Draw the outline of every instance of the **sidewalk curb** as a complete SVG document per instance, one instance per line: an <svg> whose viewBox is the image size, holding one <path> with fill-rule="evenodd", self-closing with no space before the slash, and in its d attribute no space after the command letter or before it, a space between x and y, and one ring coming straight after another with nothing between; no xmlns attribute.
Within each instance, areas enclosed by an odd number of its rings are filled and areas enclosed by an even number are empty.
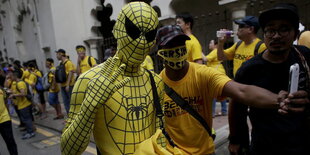
<svg viewBox="0 0 310 155"><path fill-rule="evenodd" d="M51 127L49 126L44 125L39 123L35 121L34 120L34 124L40 127L42 127L46 128L50 130L52 130L61 134L63 132L59 130ZM12 115L10 116L16 120L20 121L18 117L16 116L12 116Z"/></svg>
<svg viewBox="0 0 310 155"><path fill-rule="evenodd" d="M216 149L220 147L227 142L228 142L229 128L229 127L230 126L226 125L220 128L221 129L216 130L216 138L214 142L215 146L215 150Z"/></svg>

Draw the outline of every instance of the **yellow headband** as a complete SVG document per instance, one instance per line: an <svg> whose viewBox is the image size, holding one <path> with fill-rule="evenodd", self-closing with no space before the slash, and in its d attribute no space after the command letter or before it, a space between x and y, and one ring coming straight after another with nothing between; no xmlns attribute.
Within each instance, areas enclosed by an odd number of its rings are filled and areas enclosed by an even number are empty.
<svg viewBox="0 0 310 155"><path fill-rule="evenodd" d="M85 49L82 47L78 48L76 50L78 53L83 52L85 52Z"/></svg>

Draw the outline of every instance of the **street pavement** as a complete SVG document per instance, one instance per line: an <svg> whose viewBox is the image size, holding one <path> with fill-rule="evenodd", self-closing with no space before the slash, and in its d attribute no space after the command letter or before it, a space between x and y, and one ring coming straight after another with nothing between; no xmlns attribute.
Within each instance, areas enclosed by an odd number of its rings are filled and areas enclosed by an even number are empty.
<svg viewBox="0 0 310 155"><path fill-rule="evenodd" d="M47 118L41 119L37 117L35 118L35 122L37 129L35 137L27 140L21 140L22 132L17 128L19 121L15 113L12 118L13 132L18 148L19 153L23 155L31 155L35 154L50 155L61 154L60 149L60 138L64 124L64 119L52 120L55 116L55 110L51 106L47 104ZM227 138L229 130L228 129L228 123L227 116L218 116L213 119L213 127L215 130L217 135L215 140L216 152L217 155L229 155L227 148ZM86 150L82 155L96 155L96 150L93 138L91 138L91 142ZM0 147L0 155L7 155L8 153L6 147ZM0 138L0 146L6 146L2 138ZM221 110L220 109L220 105L218 102L217 107L217 111Z"/></svg>

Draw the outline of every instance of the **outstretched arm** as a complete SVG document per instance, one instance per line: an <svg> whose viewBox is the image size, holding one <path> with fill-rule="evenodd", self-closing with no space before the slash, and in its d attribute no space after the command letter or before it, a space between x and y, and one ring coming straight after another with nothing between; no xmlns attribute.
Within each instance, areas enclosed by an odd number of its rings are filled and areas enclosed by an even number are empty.
<svg viewBox="0 0 310 155"><path fill-rule="evenodd" d="M223 89L222 96L227 96L232 98L237 102L238 102L251 106L259 108L279 108L278 94L275 94L271 92L270 91L256 86L250 85L241 84L234 81L230 81L225 84L225 85Z"/></svg>
<svg viewBox="0 0 310 155"><path fill-rule="evenodd" d="M96 114L98 110L115 92L126 84L131 79L126 78L119 82L116 80L121 73L123 73L125 66L124 64L119 67L118 70L114 71L115 64L119 64L119 59L116 57L108 59L103 68L100 72L101 73L99 77L91 79L88 83L86 96L83 101L81 106L80 111L73 119L68 127L64 131L61 138L61 148L62 154L82 154L88 145L90 139L90 135L93 129Z"/></svg>

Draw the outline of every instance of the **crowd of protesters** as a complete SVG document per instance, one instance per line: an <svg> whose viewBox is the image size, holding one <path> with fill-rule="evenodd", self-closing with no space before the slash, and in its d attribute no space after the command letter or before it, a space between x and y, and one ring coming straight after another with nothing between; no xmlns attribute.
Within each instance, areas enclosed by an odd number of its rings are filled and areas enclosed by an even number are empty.
<svg viewBox="0 0 310 155"><path fill-rule="evenodd" d="M61 93L65 109L68 115L69 111L70 96L76 77L91 68L97 65L95 58L86 55L86 48L82 45L77 45L76 49L78 56L78 61L76 65L70 60L66 54L66 51L62 49L55 51L56 56L59 61L59 66L64 65L65 74L67 80L63 82L57 82L56 73L56 67L52 58L47 58L45 62L45 66L47 69L47 73L43 74L38 68L37 64L31 61L21 64L20 60L16 60L11 64L7 64L0 69L1 73L0 77L1 87L1 93L0 100L4 102L2 106L6 105L7 109L5 109L8 114L13 114L15 111L20 121L19 129L26 132L22 135L22 139L28 139L34 137L36 129L34 122L37 119L47 119L46 102L55 109L55 115L54 120L63 119L65 115L63 114L58 95L60 91Z"/></svg>

